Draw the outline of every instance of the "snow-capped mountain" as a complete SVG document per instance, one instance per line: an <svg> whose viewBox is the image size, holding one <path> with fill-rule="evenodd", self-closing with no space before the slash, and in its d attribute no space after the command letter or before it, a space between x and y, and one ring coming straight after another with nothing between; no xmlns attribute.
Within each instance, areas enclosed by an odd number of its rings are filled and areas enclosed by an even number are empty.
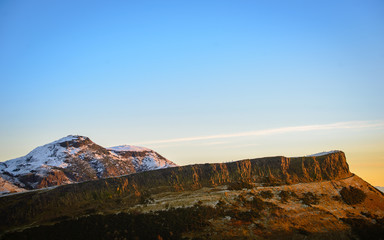
<svg viewBox="0 0 384 240"><path fill-rule="evenodd" d="M0 193L17 192L27 190L80 182L90 180L123 175L144 171L177 166L176 164L166 159L153 150L142 147L127 145L105 148L94 143L88 137L71 135L48 144L36 148L25 156L0 163Z"/></svg>

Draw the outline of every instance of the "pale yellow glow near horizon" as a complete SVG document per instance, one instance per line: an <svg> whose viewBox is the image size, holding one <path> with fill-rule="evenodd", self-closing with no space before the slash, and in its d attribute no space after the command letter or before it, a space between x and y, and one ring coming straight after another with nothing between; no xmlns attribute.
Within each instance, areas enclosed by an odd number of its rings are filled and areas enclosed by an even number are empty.
<svg viewBox="0 0 384 240"><path fill-rule="evenodd" d="M350 167L350 171L354 173L369 183L374 186L384 186L384 141L377 141L367 146L363 146L363 148L357 149L350 149L347 155L347 161Z"/></svg>

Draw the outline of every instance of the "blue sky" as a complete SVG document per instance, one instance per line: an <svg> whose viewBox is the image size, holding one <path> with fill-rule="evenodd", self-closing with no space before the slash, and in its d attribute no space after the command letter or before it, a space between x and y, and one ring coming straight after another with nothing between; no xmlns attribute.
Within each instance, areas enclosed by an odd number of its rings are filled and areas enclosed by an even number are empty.
<svg viewBox="0 0 384 240"><path fill-rule="evenodd" d="M384 170L384 97L384 1L133 1L21 1L1 0L0 5L0 160L6 160L26 154L35 147L70 134L85 135L103 146L126 144L143 144L158 151L166 157L180 164L216 162L270 155L297 155L340 148L346 152L352 170L375 185L384 185L384 177L379 177ZM209 136L229 135L301 126L327 125L342 123L344 127L327 128L234 137L209 138ZM199 137L192 141L173 141L179 139Z"/></svg>

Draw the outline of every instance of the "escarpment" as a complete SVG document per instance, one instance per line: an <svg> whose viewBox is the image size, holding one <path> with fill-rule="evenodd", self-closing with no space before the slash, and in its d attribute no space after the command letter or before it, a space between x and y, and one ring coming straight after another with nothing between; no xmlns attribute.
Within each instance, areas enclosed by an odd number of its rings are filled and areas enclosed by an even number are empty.
<svg viewBox="0 0 384 240"><path fill-rule="evenodd" d="M127 207L140 203L146 196L163 192L174 192L195 190L205 187L213 187L238 182L268 186L300 183L317 182L325 180L335 180L351 176L344 153L340 151L316 157L300 157L296 158L278 157L270 157L225 163L192 165L155 170L122 176L60 186L54 188L28 192L5 196L0 198L0 219L6 220L0 224L0 232L11 228L15 229L32 223L37 224L42 224L64 218L70 218L108 209L111 211L115 208L121 208L121 204Z"/></svg>
<svg viewBox="0 0 384 240"><path fill-rule="evenodd" d="M300 157L294 158L280 157L271 157L239 161L227 163L192 165L165 169L127 176L132 177L131 181L134 181L142 187L146 187L149 185L174 187L174 190L183 189L195 189L201 187L209 187L234 182L240 182L257 183L269 185L293 184L303 182L311 182L327 180L335 180L352 176L349 170L344 153L340 151L322 156L314 157ZM149 177L151 182L146 182Z"/></svg>

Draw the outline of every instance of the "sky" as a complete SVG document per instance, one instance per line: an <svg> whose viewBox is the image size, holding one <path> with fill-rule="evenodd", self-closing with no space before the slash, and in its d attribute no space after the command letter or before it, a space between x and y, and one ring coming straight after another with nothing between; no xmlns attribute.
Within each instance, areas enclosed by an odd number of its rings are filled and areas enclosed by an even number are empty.
<svg viewBox="0 0 384 240"><path fill-rule="evenodd" d="M213 162L220 162L268 156L301 156L318 152L337 149L345 152L351 171L376 186L384 186L384 2L380 0L356 1L352 0L290 1L238 1L228 0L142 1L0 0L0 162L25 155L34 148L71 134L86 135L96 143L106 147L124 144L142 145L151 148L180 165Z"/></svg>

